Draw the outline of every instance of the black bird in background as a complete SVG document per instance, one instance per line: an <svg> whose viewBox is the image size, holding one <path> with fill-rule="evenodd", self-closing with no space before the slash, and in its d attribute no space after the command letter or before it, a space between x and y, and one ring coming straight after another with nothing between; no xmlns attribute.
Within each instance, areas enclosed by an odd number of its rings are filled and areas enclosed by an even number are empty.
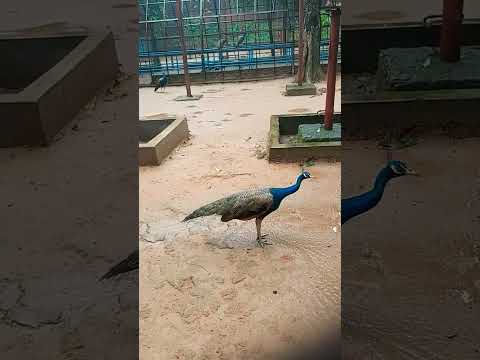
<svg viewBox="0 0 480 360"><path fill-rule="evenodd" d="M162 75L158 81L154 90L155 93L160 87L160 89L164 89L168 83L168 75Z"/></svg>
<svg viewBox="0 0 480 360"><path fill-rule="evenodd" d="M116 265L111 268L107 273L100 278L100 280L108 279L121 274L128 272L133 271L139 268L139 250L136 250L126 258Z"/></svg>
<svg viewBox="0 0 480 360"><path fill-rule="evenodd" d="M220 51L219 52L219 58L221 62L223 59L223 55L222 51L221 51L224 46L227 42L227 39L225 38L223 39L219 39L218 44L217 42L217 47Z"/></svg>
<svg viewBox="0 0 480 360"><path fill-rule="evenodd" d="M245 31L243 31L242 34L237 42L236 47L238 47L245 41L246 35L247 35Z"/></svg>
<svg viewBox="0 0 480 360"><path fill-rule="evenodd" d="M225 45L227 43L227 39L225 37L224 39L220 39L217 44L217 48L220 49L222 49Z"/></svg>

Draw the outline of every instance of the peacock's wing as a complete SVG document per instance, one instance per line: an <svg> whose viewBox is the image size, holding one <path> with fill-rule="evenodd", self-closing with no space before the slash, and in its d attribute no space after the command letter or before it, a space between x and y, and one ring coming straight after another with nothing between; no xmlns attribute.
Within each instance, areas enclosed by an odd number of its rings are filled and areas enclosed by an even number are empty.
<svg viewBox="0 0 480 360"><path fill-rule="evenodd" d="M186 221L200 217L215 215L222 215L222 221L229 221L233 219L244 219L251 218L268 211L273 204L273 197L269 190L270 189L258 189L260 190L255 190L240 192L215 201L199 208L187 216L183 221Z"/></svg>
<svg viewBox="0 0 480 360"><path fill-rule="evenodd" d="M273 204L273 197L269 190L270 189L260 189L258 190L246 191L232 195L228 200L228 206L225 205L221 220L225 222L235 219L244 220L252 219L252 218L260 216L268 212L271 208Z"/></svg>

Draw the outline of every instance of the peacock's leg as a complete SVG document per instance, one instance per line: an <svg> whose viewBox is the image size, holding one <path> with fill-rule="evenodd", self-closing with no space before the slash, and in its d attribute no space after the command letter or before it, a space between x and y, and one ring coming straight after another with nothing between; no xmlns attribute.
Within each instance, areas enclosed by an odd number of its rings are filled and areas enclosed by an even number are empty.
<svg viewBox="0 0 480 360"><path fill-rule="evenodd" d="M261 233L261 224L263 219L259 218L256 218L257 240L258 244L262 247L264 247L264 245L272 245L272 244L262 240L266 235L267 234L263 235Z"/></svg>

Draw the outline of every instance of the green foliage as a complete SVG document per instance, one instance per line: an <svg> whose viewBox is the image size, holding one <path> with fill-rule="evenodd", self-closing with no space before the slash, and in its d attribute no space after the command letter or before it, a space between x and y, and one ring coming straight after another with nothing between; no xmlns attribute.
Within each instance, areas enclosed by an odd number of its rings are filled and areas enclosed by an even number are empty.
<svg viewBox="0 0 480 360"><path fill-rule="evenodd" d="M325 12L321 12L320 18L321 38L322 39L328 39L329 35L330 27L330 18L329 14Z"/></svg>

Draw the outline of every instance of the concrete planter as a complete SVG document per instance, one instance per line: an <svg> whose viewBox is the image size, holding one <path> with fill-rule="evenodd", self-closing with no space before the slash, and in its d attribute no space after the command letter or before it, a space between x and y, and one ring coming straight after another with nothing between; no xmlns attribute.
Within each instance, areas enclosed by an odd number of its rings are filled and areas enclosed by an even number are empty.
<svg viewBox="0 0 480 360"><path fill-rule="evenodd" d="M48 145L59 131L74 118L79 111L90 101L98 90L117 77L118 63L113 36L110 32L100 33L89 33L85 31L54 33L37 35L17 33L0 34L0 52L4 55L0 59L0 65L5 71L0 76L0 147Z"/></svg>
<svg viewBox="0 0 480 360"><path fill-rule="evenodd" d="M187 121L184 116L176 116L154 115L155 116L144 117L140 119L139 126L140 137L139 150L139 164L142 166L158 166L171 152L171 151L183 141L188 138L189 132Z"/></svg>
<svg viewBox="0 0 480 360"><path fill-rule="evenodd" d="M329 158L340 159L341 153L341 141L325 141L302 143L291 142L288 139L298 134L298 127L303 124L312 124L323 123L323 114L309 113L291 115L293 114L274 115L271 117L270 126L268 156L269 161L276 162L286 162L303 161L309 159L327 159ZM341 123L341 112L334 114L334 123Z"/></svg>

